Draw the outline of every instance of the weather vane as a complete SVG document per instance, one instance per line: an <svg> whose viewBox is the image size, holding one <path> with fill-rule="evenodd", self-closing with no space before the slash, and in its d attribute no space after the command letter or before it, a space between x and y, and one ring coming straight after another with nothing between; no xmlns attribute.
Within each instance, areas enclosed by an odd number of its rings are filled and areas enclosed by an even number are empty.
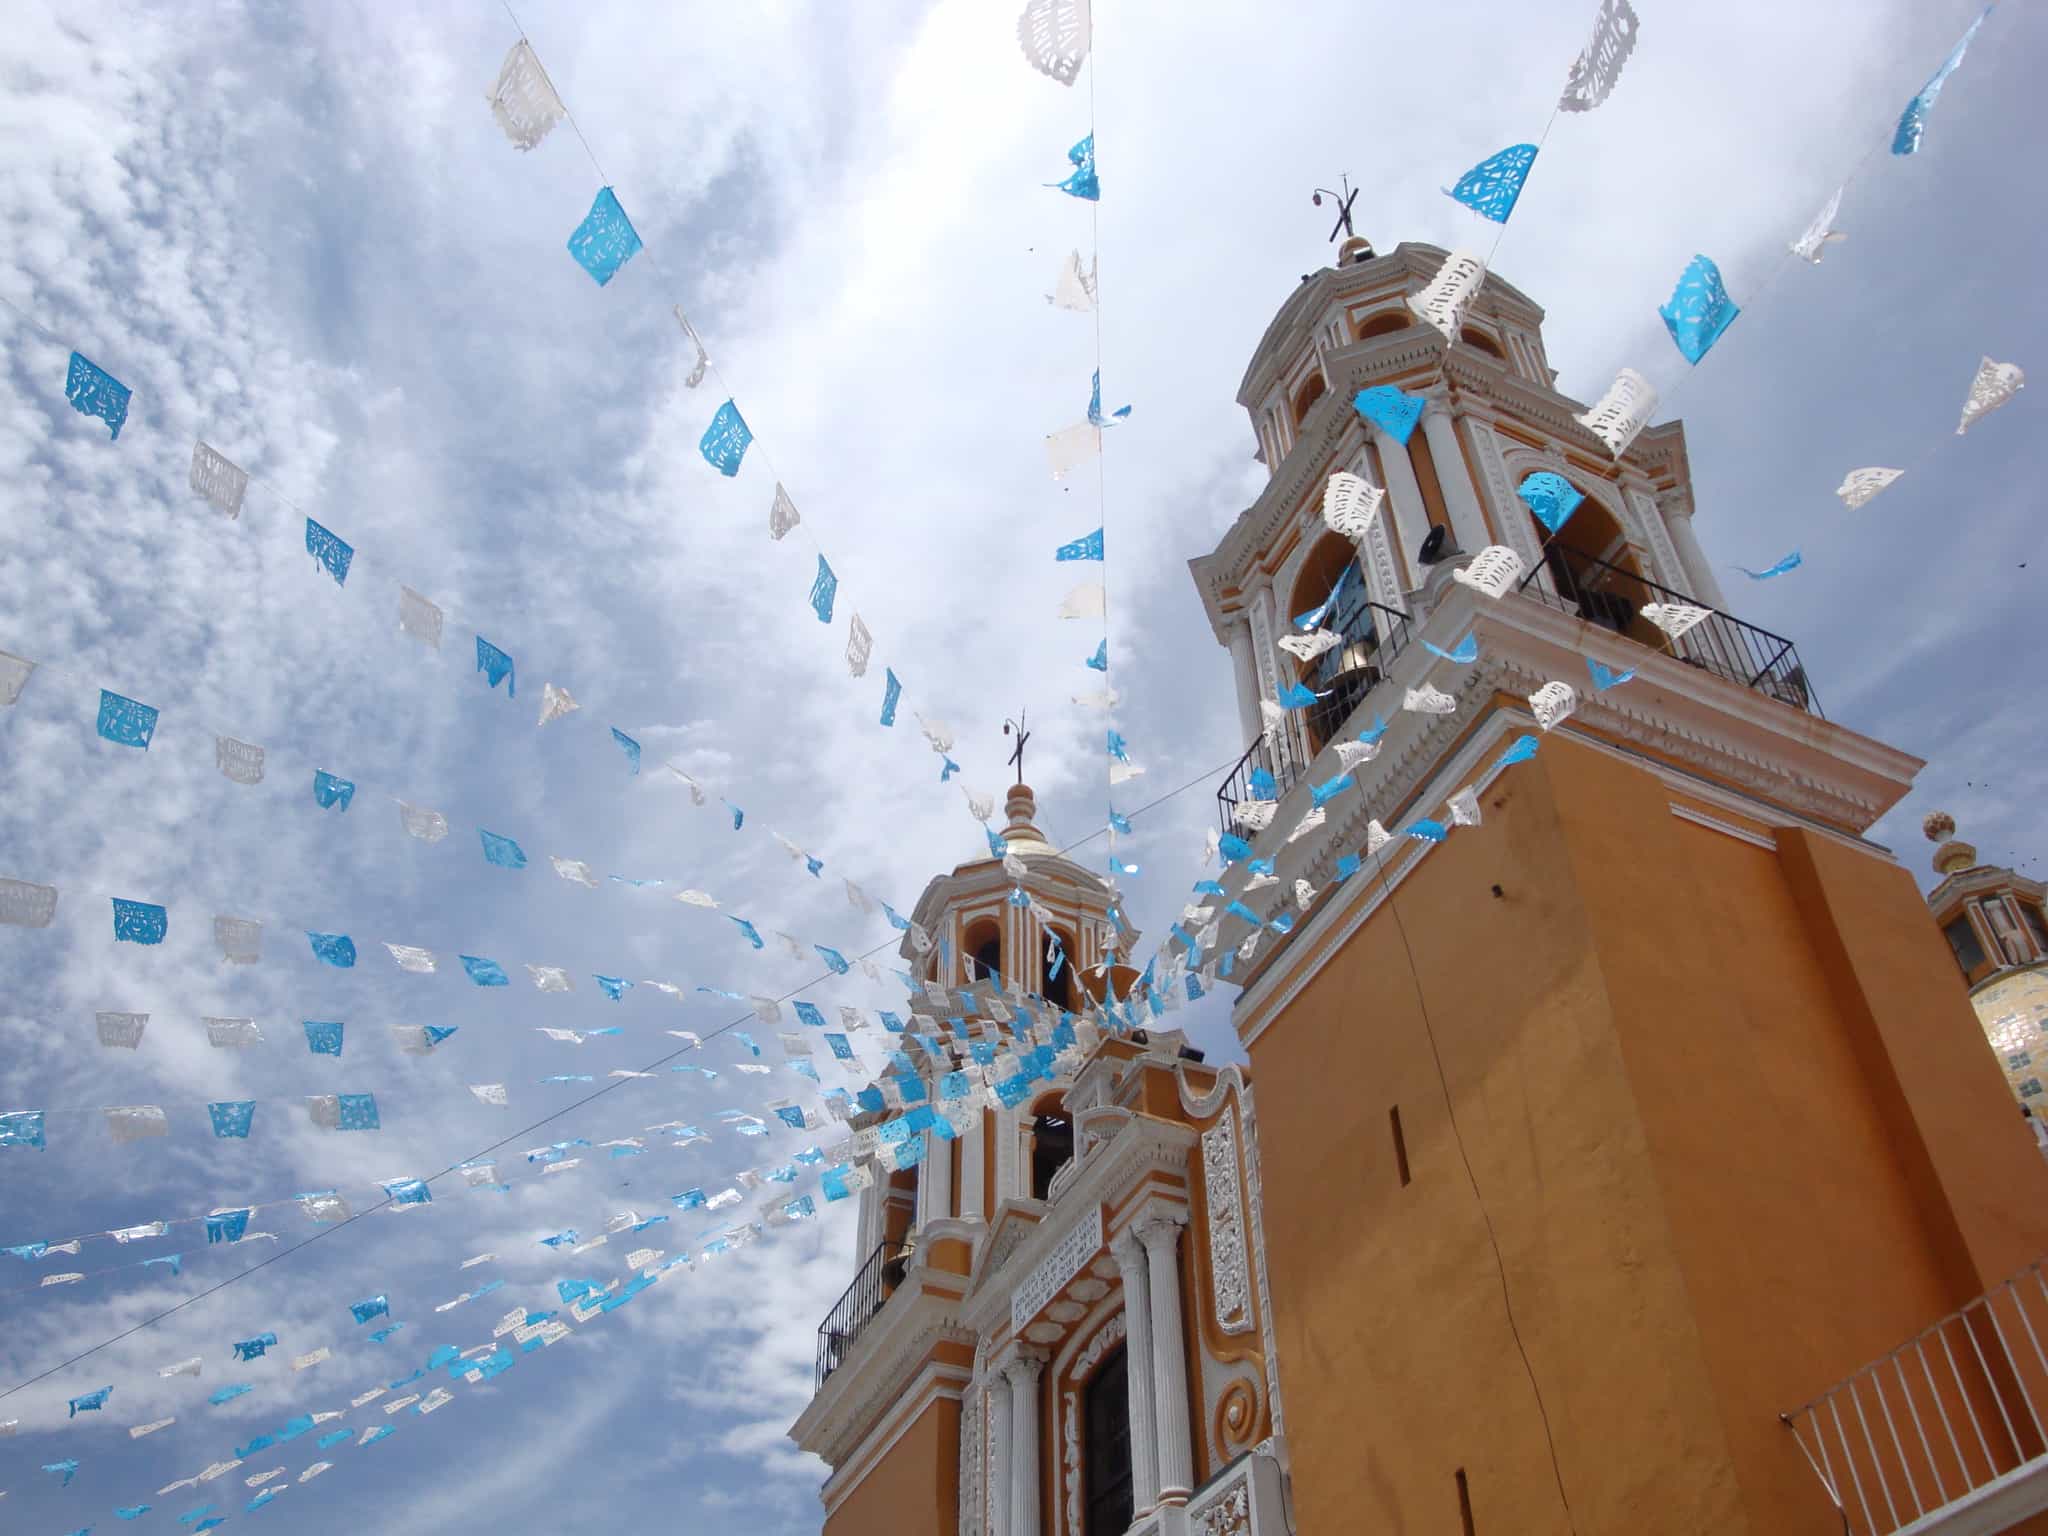
<svg viewBox="0 0 2048 1536"><path fill-rule="evenodd" d="M1337 222L1328 237L1330 242L1335 242L1340 234L1350 239L1356 235L1352 223L1352 207L1358 194L1358 189L1350 189L1346 172L1340 177L1341 193L1322 188L1315 189L1312 199L1313 205L1320 207L1326 195L1338 202Z"/></svg>
<svg viewBox="0 0 2048 1536"><path fill-rule="evenodd" d="M1023 722L1028 718L1026 711L1020 709L1018 718L1014 721L1006 719L1004 725L1004 734L1009 737L1013 732L1016 736L1016 746L1007 761L1017 766L1017 784L1021 786L1024 782L1023 773L1023 754L1030 735Z"/></svg>

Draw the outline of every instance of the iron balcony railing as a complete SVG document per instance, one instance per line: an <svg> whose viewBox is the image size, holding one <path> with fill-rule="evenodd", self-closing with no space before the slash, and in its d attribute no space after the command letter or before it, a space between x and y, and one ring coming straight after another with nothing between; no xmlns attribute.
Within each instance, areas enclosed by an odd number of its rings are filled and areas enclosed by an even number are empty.
<svg viewBox="0 0 2048 1536"><path fill-rule="evenodd" d="M1819 717L1825 717L1793 642L1616 565L1553 546L1519 586L1519 594ZM1243 801L1279 798L1302 779L1315 755L1384 680L1387 665L1413 640L1408 615L1360 599L1335 604L1324 625L1338 628L1345 642L1324 655L1305 681L1318 695L1302 712L1303 727L1288 726L1254 740L1216 790L1222 831L1234 832L1233 809ZM1708 616L1674 642L1640 615L1651 602L1706 608Z"/></svg>
<svg viewBox="0 0 2048 1536"><path fill-rule="evenodd" d="M821 1388L831 1373L841 1365L854 1342L879 1312L903 1280L912 1245L902 1240L885 1240L871 1253L818 1330L816 1361L816 1385Z"/></svg>
<svg viewBox="0 0 2048 1536"><path fill-rule="evenodd" d="M1234 806L1245 801L1280 798L1297 783L1321 748L1336 735L1368 696L1384 681L1387 667L1413 640L1408 614L1346 593L1325 616L1323 626L1339 633L1341 643L1319 657L1301 683L1316 693L1316 700L1299 712L1307 742L1299 741L1291 725L1256 738L1216 791L1222 831L1234 832Z"/></svg>
<svg viewBox="0 0 2048 1536"><path fill-rule="evenodd" d="M1640 616L1643 608L1653 603L1708 607L1694 598L1654 583L1627 569L1552 545L1543 560L1521 580L1520 594L1642 644L1669 652L1681 661L1726 678L1816 716L1822 716L1820 705L1791 641L1717 610L1674 642Z"/></svg>
<svg viewBox="0 0 2048 1536"><path fill-rule="evenodd" d="M1889 1536L1955 1504L1998 1496L2037 1510L2048 1504L2048 1485L2034 1499L2012 1486L2040 1473L2048 1484L2048 1436L2042 1418L2048 1411L2048 1284L2039 1261L1790 1414L1780 1415L1852 1536Z"/></svg>

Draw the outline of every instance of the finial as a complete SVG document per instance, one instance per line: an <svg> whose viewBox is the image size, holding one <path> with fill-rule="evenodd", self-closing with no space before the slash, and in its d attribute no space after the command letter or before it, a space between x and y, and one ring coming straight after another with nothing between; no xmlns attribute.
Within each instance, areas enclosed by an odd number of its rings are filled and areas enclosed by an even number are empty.
<svg viewBox="0 0 2048 1536"><path fill-rule="evenodd" d="M1015 722L1006 718L1003 729L1006 737L1015 732L1016 744L1007 762L1016 766L1017 772L1016 785L1024 785L1023 756L1030 734L1023 724L1027 717L1027 711L1021 709Z"/></svg>
<svg viewBox="0 0 2048 1536"><path fill-rule="evenodd" d="M1318 187L1312 194L1312 205L1320 207L1326 194L1338 203L1337 220L1328 238L1329 243L1336 242L1340 234L1348 238L1356 237L1352 222L1352 207L1360 189L1350 189L1347 172L1340 177L1341 192Z"/></svg>
<svg viewBox="0 0 2048 1536"><path fill-rule="evenodd" d="M1975 847L1955 837L1956 825L1952 815L1936 809L1923 819L1923 835L1930 841L1938 844L1932 859L1934 869L1945 876L1957 873L1976 866L1978 855Z"/></svg>

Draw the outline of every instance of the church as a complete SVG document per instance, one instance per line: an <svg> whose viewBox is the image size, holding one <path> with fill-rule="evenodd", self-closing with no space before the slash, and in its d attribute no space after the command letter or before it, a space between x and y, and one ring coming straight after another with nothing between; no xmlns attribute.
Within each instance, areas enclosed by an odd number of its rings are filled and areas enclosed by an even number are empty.
<svg viewBox="0 0 2048 1536"><path fill-rule="evenodd" d="M1648 426L1615 452L1553 383L1537 303L1490 273L1450 344L1416 309L1447 253L1415 243L1381 254L1355 238L1279 307L1239 385L1268 483L1191 571L1233 675L1247 750L1217 789L1217 836L1249 844L1187 921L1219 957L1178 979L1186 995L1227 985L1248 1067L1212 1064L1157 1018L1131 1030L1107 1008L1140 982L1114 890L1045 842L1029 787L1010 791L1003 849L930 882L902 951L922 986L912 1027L941 1046L923 1068L930 1105L886 1104L853 1122L860 1146L898 1146L918 1107L922 1154L869 1165L849 1288L819 1328L815 1394L790 1436L826 1461L826 1536L1284 1536L1288 1533L2048 1533L2048 1168L1979 1021L1967 987L2035 975L2041 890L1973 877L1961 852L1932 917L1906 867L1867 835L1924 765L1826 716L1794 643L1734 615L1699 544L1682 424ZM1368 486L1377 513L1340 531L1323 509L1335 474ZM1553 531L1519 491L1539 473L1581 497ZM1354 403L1382 385L1421 407L1398 431ZM1387 840L1424 817L1454 833ZM1535 757L1503 752L1542 727Z"/></svg>

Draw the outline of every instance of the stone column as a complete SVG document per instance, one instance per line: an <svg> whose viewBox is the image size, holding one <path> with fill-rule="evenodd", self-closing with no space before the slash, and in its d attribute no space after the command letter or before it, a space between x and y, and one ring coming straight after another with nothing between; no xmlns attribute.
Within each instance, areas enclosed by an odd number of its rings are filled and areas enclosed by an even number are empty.
<svg viewBox="0 0 2048 1536"><path fill-rule="evenodd" d="M958 1207L962 1218L985 1219L984 1192L985 1179L984 1161L987 1113L984 1109L975 1116L971 1129L963 1134L960 1185Z"/></svg>
<svg viewBox="0 0 2048 1536"><path fill-rule="evenodd" d="M1181 1316L1180 1279L1176 1253L1185 1214L1147 1216L1135 1229L1145 1251L1148 1275L1160 1503L1184 1504L1194 1487L1187 1379Z"/></svg>
<svg viewBox="0 0 2048 1536"><path fill-rule="evenodd" d="M859 1193L856 1268L863 1264L879 1243L884 1229L883 1203L886 1193L886 1180L878 1177Z"/></svg>
<svg viewBox="0 0 2048 1536"><path fill-rule="evenodd" d="M1661 506L1656 515L1663 516L1676 548L1690 592L1701 604L1726 611L1726 601L1712 567L1696 537L1691 513L1673 508L1667 513Z"/></svg>
<svg viewBox="0 0 2048 1536"><path fill-rule="evenodd" d="M989 1381L987 1388L991 1419L992 1466L987 1494L991 1536L1009 1536L1013 1455L1012 1394L999 1374Z"/></svg>
<svg viewBox="0 0 2048 1536"><path fill-rule="evenodd" d="M1234 622L1229 643L1243 738L1247 745L1260 733L1259 689L1248 616L1239 616Z"/></svg>
<svg viewBox="0 0 2048 1536"><path fill-rule="evenodd" d="M1039 1378L1045 1362L1044 1354L1018 1347L1002 1368L1010 1386L1010 1421L1009 1536L1036 1536L1040 1529Z"/></svg>
<svg viewBox="0 0 2048 1536"><path fill-rule="evenodd" d="M919 1181L920 1211L920 1227L935 1220L950 1218L953 1214L952 1143L930 1133Z"/></svg>
<svg viewBox="0 0 2048 1536"><path fill-rule="evenodd" d="M1381 429L1375 426L1370 429L1384 474L1387 499L1391 512L1405 580L1420 588L1424 573L1417 561L1417 553L1429 527L1426 507L1405 446L1396 442Z"/></svg>
<svg viewBox="0 0 2048 1536"><path fill-rule="evenodd" d="M1430 447L1451 524L1451 533L1463 553L1473 554L1489 545L1486 521L1475 491L1467 459L1455 423L1444 400L1432 399L1420 423Z"/></svg>
<svg viewBox="0 0 2048 1536"><path fill-rule="evenodd" d="M1110 1251L1119 1269L1123 1289L1126 1333L1126 1368L1130 1444L1132 1457L1134 1514L1143 1515L1157 1504L1159 1492L1153 1399L1152 1339L1150 1325L1149 1285L1143 1248L1134 1232L1127 1229L1110 1242Z"/></svg>

